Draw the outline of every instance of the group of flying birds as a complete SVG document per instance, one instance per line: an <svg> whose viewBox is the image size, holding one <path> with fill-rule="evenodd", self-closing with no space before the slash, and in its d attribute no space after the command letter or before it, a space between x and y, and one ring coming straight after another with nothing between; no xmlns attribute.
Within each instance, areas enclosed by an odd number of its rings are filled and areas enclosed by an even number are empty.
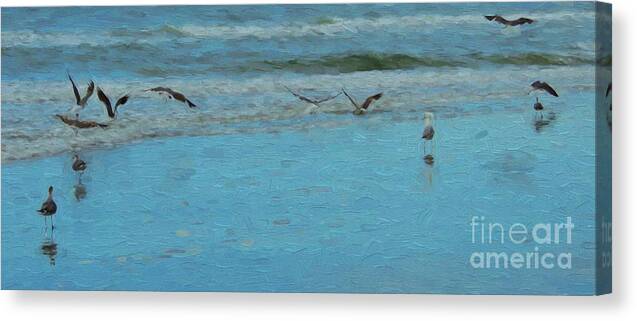
<svg viewBox="0 0 637 321"><path fill-rule="evenodd" d="M61 114L54 115L65 124L71 127L75 130L80 129L99 127L103 128L108 127L108 124L102 123L96 121L84 120L79 120L79 113L84 110L97 88L97 97L103 104L105 108L106 114L110 120L116 120L119 108L127 103L133 94L129 93L120 96L115 102L114 106L110 99L99 86L96 87L94 81L89 81L84 96L81 96L77 86L70 74L67 74L72 86L73 92L75 99L75 104L68 112L76 117L71 117ZM184 104L189 108L194 108L198 107L183 94L167 87L161 87L161 86L143 90L143 92L150 92L155 93L167 99L178 101Z"/></svg>

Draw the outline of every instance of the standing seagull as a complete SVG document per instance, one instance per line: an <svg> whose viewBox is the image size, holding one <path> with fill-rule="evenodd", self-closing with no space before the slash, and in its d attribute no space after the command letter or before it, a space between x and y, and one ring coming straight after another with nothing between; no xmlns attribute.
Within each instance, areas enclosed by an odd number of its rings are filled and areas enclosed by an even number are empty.
<svg viewBox="0 0 637 321"><path fill-rule="evenodd" d="M539 98L537 96L536 98L536 103L534 105L534 110L537 111L535 112L540 114L541 118L543 118L543 112L544 106L539 102Z"/></svg>
<svg viewBox="0 0 637 321"><path fill-rule="evenodd" d="M434 138L435 131L433 125L434 118L434 114L430 112L425 112L424 117L424 130L422 134L422 139L424 139L424 146L425 160L431 162L433 161L433 143L432 139ZM426 153L426 147L427 141L431 141L431 153L429 154Z"/></svg>
<svg viewBox="0 0 637 321"><path fill-rule="evenodd" d="M68 77L71 82L73 89L74 94L76 101L76 105L69 109L70 113L76 114L83 110L94 91L95 86L93 81L91 80L89 83L84 97L80 97L79 91L77 87L69 73L67 73Z"/></svg>
<svg viewBox="0 0 637 321"><path fill-rule="evenodd" d="M186 98L184 94L175 91L170 88L164 87L155 87L153 88L148 89L145 91L150 91L155 92L162 96L165 95L170 99L174 99L187 105L187 107L192 108L198 107L188 99Z"/></svg>
<svg viewBox="0 0 637 321"><path fill-rule="evenodd" d="M506 26L513 26L522 25L526 23L530 24L534 23L534 20L528 18L522 17L515 20L508 20L498 15L494 15L492 16L485 16L486 19L490 21L495 21Z"/></svg>
<svg viewBox="0 0 637 321"><path fill-rule="evenodd" d="M75 172L79 172L81 174L80 175L87 169L87 165L85 161L83 160L77 155L77 154L73 156L73 161L72 168Z"/></svg>
<svg viewBox="0 0 637 321"><path fill-rule="evenodd" d="M292 95L296 97L300 100L314 105L317 107L320 107L320 104L327 101L331 100L341 95L342 93L343 92L339 92L338 94L331 96L323 98L317 99L310 98L296 93L286 86L284 86Z"/></svg>
<svg viewBox="0 0 637 321"><path fill-rule="evenodd" d="M52 196L53 191L53 187L49 185L48 194L48 198L42 203L41 207L37 212L41 213L45 218L45 226L46 224L46 218L47 216L51 216L51 222L52 230L54 229L53 220L53 216L56 212L57 210L57 206Z"/></svg>
<svg viewBox="0 0 637 321"><path fill-rule="evenodd" d="M382 97L383 93L382 92L366 98L362 105L358 105L354 99L346 92L344 88L343 87L342 91L347 97L353 105L354 105L355 109L352 114L359 115L364 114L368 109L372 103L374 101L378 100Z"/></svg>
<svg viewBox="0 0 637 321"><path fill-rule="evenodd" d="M116 119L117 115L118 107L122 105L126 104L130 97L129 93L123 96L122 96L117 100L114 107L112 107L110 100L102 90L98 85L97 92L99 100L104 104L108 117L112 120Z"/></svg>

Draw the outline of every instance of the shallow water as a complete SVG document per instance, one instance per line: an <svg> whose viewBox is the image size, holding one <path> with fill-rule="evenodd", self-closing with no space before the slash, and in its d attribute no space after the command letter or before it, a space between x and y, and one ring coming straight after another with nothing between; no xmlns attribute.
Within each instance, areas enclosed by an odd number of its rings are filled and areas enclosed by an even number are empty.
<svg viewBox="0 0 637 321"><path fill-rule="evenodd" d="M595 132L610 135L608 127L596 128L595 62L604 57L593 56L593 12L590 3L478 4L167 7L2 9L2 288L6 289L315 292L590 294L595 293ZM51 117L68 109L73 97L64 70L69 69L82 87L91 78L113 95L160 84L180 89L201 107L196 111L138 92L108 129L83 130L78 137ZM564 223L569 216L575 225L572 242L538 246L534 243L474 244L471 222L474 216L500 224ZM571 269L476 269L469 264L473 251L533 252L537 246L539 252L572 253ZM283 84L313 96L329 95L346 86L358 99L383 90L384 96L373 111L359 118L351 114L352 107L342 96L314 111L286 92ZM559 90L560 98L542 98L547 110L540 121L532 111L533 97L527 95L528 84L537 79L547 80ZM537 24L511 30L487 22L481 15L496 13L504 15L528 15L538 19ZM53 233L36 213L48 186L53 184L58 210ZM432 163L423 161L423 111L436 113ZM90 167L80 179L71 169L71 157L77 151ZM103 120L102 106L93 98L82 117ZM597 76L609 77L609 71L601 69Z"/></svg>
<svg viewBox="0 0 637 321"><path fill-rule="evenodd" d="M398 120L381 113L365 118L343 115L348 124L330 128L318 127L300 131L156 139L113 149L88 151L82 154L91 166L82 179L88 194L79 203L72 192L78 178L70 170L69 154L3 165L3 286L7 288L86 289L347 292L548 293L581 294L592 293L594 238L594 200L590 199L594 185L593 114L588 107L592 96L584 93L567 105L555 105L556 118L538 133L531 112L492 113L438 120L434 165L425 164L418 135L422 125L419 119ZM547 246L542 250L573 252L574 260L572 270L476 270L468 265L468 256L481 245L472 244L469 222L474 214L502 224L546 222L560 222L571 215L577 228L573 243ZM54 239L58 246L53 267L49 257L40 253L39 247L47 238L43 233L44 223L34 212L48 183L56 186L58 207ZM526 244L511 249L533 251L534 244Z"/></svg>

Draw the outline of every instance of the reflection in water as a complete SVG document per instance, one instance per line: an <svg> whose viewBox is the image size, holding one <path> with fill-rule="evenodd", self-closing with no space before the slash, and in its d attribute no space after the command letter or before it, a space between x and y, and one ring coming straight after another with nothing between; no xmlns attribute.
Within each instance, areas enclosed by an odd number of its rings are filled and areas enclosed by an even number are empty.
<svg viewBox="0 0 637 321"><path fill-rule="evenodd" d="M534 127L537 133L541 132L544 128L545 128L549 126L550 124L556 120L556 114L553 112L549 112L547 116L545 117L536 118L534 121Z"/></svg>
<svg viewBox="0 0 637 321"><path fill-rule="evenodd" d="M49 258L49 263L51 266L55 266L56 258L58 252L57 245L54 240L52 235L52 237L50 238L45 238L41 246L40 247L41 253Z"/></svg>
<svg viewBox="0 0 637 321"><path fill-rule="evenodd" d="M434 162L434 158L432 154L428 154L424 156L424 160L427 165L433 166Z"/></svg>
<svg viewBox="0 0 637 321"><path fill-rule="evenodd" d="M484 164L483 167L491 176L494 182L498 184L504 183L527 189L533 188L533 180L530 175L535 169L538 159L534 154L519 150L508 150L500 152L494 154L492 159Z"/></svg>
<svg viewBox="0 0 637 321"><path fill-rule="evenodd" d="M78 202L86 197L87 192L86 187L81 181L81 176L78 180L78 182L73 188L74 195L76 199Z"/></svg>
<svg viewBox="0 0 637 321"><path fill-rule="evenodd" d="M426 165L423 174L425 178L426 187L432 187L433 185L433 178L434 174L433 171L434 163L434 159L433 155L429 154L428 153L425 157L424 155L424 161Z"/></svg>

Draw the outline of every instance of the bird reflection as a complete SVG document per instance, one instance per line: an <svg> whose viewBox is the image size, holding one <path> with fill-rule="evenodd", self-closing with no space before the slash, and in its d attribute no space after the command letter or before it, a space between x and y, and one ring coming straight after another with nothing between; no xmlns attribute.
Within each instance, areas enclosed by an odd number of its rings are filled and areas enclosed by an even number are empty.
<svg viewBox="0 0 637 321"><path fill-rule="evenodd" d="M40 247L41 253L49 258L49 263L51 266L55 266L56 261L56 257L58 253L58 250L57 245L58 245L53 238L53 234L50 238L45 238L43 242Z"/></svg>
<svg viewBox="0 0 637 321"><path fill-rule="evenodd" d="M78 178L78 182L73 188L73 192L75 197L78 202L85 198L87 193L86 186L82 183L81 178L81 177Z"/></svg>
<svg viewBox="0 0 637 321"><path fill-rule="evenodd" d="M427 155L424 159L426 165L423 170L423 174L425 181L425 189L428 190L432 187L433 187L434 171L434 160L432 156L431 155Z"/></svg>
<svg viewBox="0 0 637 321"><path fill-rule="evenodd" d="M556 114L553 112L549 112L551 113L548 113L547 117L534 119L533 126L534 124L535 131L539 133L544 129L549 126L552 122L556 120Z"/></svg>

